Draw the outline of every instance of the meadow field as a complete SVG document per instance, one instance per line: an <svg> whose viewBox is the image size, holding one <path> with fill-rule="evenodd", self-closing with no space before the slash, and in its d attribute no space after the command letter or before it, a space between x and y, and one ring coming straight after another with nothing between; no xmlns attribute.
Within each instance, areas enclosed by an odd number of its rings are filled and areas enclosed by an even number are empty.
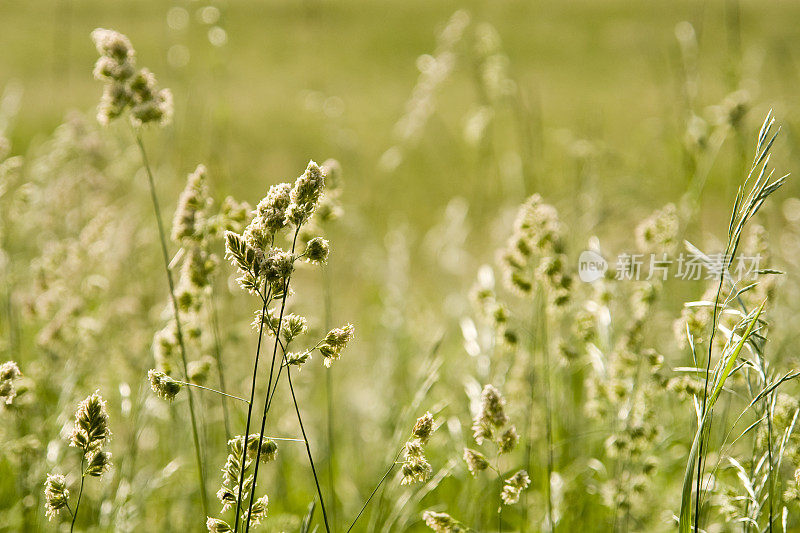
<svg viewBox="0 0 800 533"><path fill-rule="evenodd" d="M800 531L800 361L796 320L800 309L800 186L796 181L800 119L800 4L735 0L640 2L613 0L457 2L323 0L209 1L2 0L0 12L0 532L210 531L347 532Z"/></svg>

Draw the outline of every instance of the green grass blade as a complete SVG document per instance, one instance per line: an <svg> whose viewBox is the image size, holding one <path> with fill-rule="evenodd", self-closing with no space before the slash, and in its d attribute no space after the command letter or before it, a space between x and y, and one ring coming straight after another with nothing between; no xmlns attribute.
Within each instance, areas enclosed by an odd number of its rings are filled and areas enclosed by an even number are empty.
<svg viewBox="0 0 800 533"><path fill-rule="evenodd" d="M752 333L766 302L765 300L755 312L753 317L744 333L729 356L724 368L716 383L694 437L685 472L681 500L681 507L679 521L679 533L690 533L691 525L691 515L692 491L695 467L699 450L699 444L702 433L705 429L707 417L711 411L726 381L734 367L742 348Z"/></svg>

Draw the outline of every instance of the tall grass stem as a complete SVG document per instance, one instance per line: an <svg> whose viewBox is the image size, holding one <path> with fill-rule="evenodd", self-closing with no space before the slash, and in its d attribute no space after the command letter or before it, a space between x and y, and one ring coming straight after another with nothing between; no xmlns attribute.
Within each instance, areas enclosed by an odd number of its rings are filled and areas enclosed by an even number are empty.
<svg viewBox="0 0 800 533"><path fill-rule="evenodd" d="M170 297L173 309L176 326L176 334L180 349L182 363L185 379L189 382L188 364L180 317L179 308L175 294L175 287L172 273L169 266L170 262L165 233L152 171L146 153L142 137L140 132L136 132L135 136L143 164L147 175L152 203L157 224L165 271L169 287ZM209 514L204 471L197 424L193 394L190 388L187 388L187 393L189 405L195 456L203 511L205 515Z"/></svg>

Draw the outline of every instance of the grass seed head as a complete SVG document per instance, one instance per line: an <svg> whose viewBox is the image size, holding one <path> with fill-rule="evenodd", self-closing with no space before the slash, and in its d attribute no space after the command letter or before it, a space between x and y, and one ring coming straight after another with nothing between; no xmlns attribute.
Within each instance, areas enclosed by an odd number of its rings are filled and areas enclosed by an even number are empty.
<svg viewBox="0 0 800 533"><path fill-rule="evenodd" d="M315 211L324 187L325 176L320 168L314 161L310 161L305 172L295 181L290 194L290 203L287 210L287 217L290 222L297 226L302 224L311 218Z"/></svg>
<svg viewBox="0 0 800 533"><path fill-rule="evenodd" d="M463 457L471 474L474 476L478 474L478 472L485 470L489 467L489 462L483 454L475 450L465 447Z"/></svg>
<svg viewBox="0 0 800 533"><path fill-rule="evenodd" d="M16 362L12 361L5 361L0 367L0 400L3 400L6 405L10 405L16 396L17 392L14 384L14 380L22 376L22 375Z"/></svg>
<svg viewBox="0 0 800 533"><path fill-rule="evenodd" d="M60 510L68 505L69 495L69 490L67 489L65 476L60 474L48 474L44 487L45 504L46 515L50 521L57 516Z"/></svg>
<svg viewBox="0 0 800 533"><path fill-rule="evenodd" d="M515 449L519 441L519 436L515 427L516 426L511 425L501 436L498 444L500 453L509 453Z"/></svg>
<svg viewBox="0 0 800 533"><path fill-rule="evenodd" d="M100 477L111 468L111 452L95 451L90 456L88 465L84 474L95 477Z"/></svg>
<svg viewBox="0 0 800 533"><path fill-rule="evenodd" d="M315 237L308 242L304 255L306 260L311 263L320 265L326 263L329 253L329 243L327 240L320 237Z"/></svg>
<svg viewBox="0 0 800 533"><path fill-rule="evenodd" d="M227 533L233 530L225 521L211 517L207 517L206 527L207 527L209 533Z"/></svg>
<svg viewBox="0 0 800 533"><path fill-rule="evenodd" d="M430 476L432 472L432 468L431 466L424 457L420 458L408 458L402 468L402 475L401 484L404 485L426 481Z"/></svg>
<svg viewBox="0 0 800 533"><path fill-rule="evenodd" d="M413 436L423 444L427 443L434 430L434 420L433 416L430 412L426 412L423 416L419 417L416 422L412 431Z"/></svg>
<svg viewBox="0 0 800 533"><path fill-rule="evenodd" d="M501 496L504 504L509 505L517 503L522 492L527 489L530 484L530 478L528 474L525 470L520 470L511 477L505 480L505 482Z"/></svg>
<svg viewBox="0 0 800 533"><path fill-rule="evenodd" d="M113 30L98 28L91 32L91 37L95 44L98 53L102 56L110 58L119 61L133 61L135 56L135 52L129 39L124 35Z"/></svg>
<svg viewBox="0 0 800 533"><path fill-rule="evenodd" d="M505 412L505 400L499 391L492 384L487 384L482 391L480 409L473 421L473 435L477 443L481 444L484 439L492 437L494 429L498 429L505 425L508 421L508 417Z"/></svg>
<svg viewBox="0 0 800 533"><path fill-rule="evenodd" d="M431 511L425 511L422 516L424 523L436 533L458 533L467 531L466 527L446 513L435 512Z"/></svg>
<svg viewBox="0 0 800 533"><path fill-rule="evenodd" d="M292 273L294 268L293 261L294 259L291 253L278 248L272 248L266 258L264 265L264 269L267 280L271 283L283 283Z"/></svg>
<svg viewBox="0 0 800 533"><path fill-rule="evenodd" d="M106 84L98 110L97 120L103 125L107 125L113 120L121 116L126 110L130 110L130 122L137 128L149 123L157 123L163 126L171 121L173 110L172 93L167 89L159 89L154 75L147 69L135 70L135 52L128 38L116 31L104 29L97 29L92 32L92 38L100 55L94 70L94 77Z"/></svg>
<svg viewBox="0 0 800 533"><path fill-rule="evenodd" d="M285 317L284 316L281 332L287 344L293 341L297 337L303 334L307 331L308 327L306 318L292 313Z"/></svg>
<svg viewBox="0 0 800 533"><path fill-rule="evenodd" d="M342 351L352 339L354 335L354 327L351 323L340 328L336 328L330 331L323 340L319 347L320 352L324 358L324 365L329 368L333 361L339 359Z"/></svg>
<svg viewBox="0 0 800 533"><path fill-rule="evenodd" d="M265 495L255 500L249 514L246 510L243 516L243 520L246 524L248 522L248 515L250 524L256 526L266 517L267 513L268 499L267 495Z"/></svg>
<svg viewBox="0 0 800 533"><path fill-rule="evenodd" d="M188 176L187 183L179 198L173 221L171 237L173 241L180 243L184 240L197 240L201 237L202 231L201 225L204 220L203 211L209 200L206 179L206 168L202 165L198 165L194 172Z"/></svg>
<svg viewBox="0 0 800 533"><path fill-rule="evenodd" d="M98 449L110 438L111 434L108 425L108 415L106 409L106 403L97 391L88 397L80 403L75 413L75 427L70 437L71 445L82 449L87 453Z"/></svg>
<svg viewBox="0 0 800 533"><path fill-rule="evenodd" d="M258 223L263 225L268 232L274 233L285 227L287 223L286 212L290 202L290 194L292 189L292 185L288 183L281 183L276 185L271 186L266 197L259 202L256 209L256 218L259 218Z"/></svg>
<svg viewBox="0 0 800 533"><path fill-rule="evenodd" d="M152 390L160 397L165 400L172 401L179 392L180 392L182 385L163 372L153 369L148 372L148 378L150 382Z"/></svg>

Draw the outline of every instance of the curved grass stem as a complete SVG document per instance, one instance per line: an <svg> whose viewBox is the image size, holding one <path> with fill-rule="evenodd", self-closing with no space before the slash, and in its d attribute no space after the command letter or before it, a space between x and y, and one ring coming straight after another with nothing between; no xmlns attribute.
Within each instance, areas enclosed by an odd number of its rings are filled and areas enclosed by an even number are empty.
<svg viewBox="0 0 800 533"><path fill-rule="evenodd" d="M281 307L273 350L273 355L268 384L267 394L264 407L259 435L252 485L249 502L246 514L245 525L245 533L249 532L251 512L257 485L257 478L259 469L261 450L265 431L266 421L270 403L269 401L270 393L273 388L273 383L274 365L280 340L280 335L290 278L287 278L283 286L283 293ZM264 320L261 320L262 328ZM241 470L244 472L244 466ZM261 339L259 337L259 345Z"/></svg>
<svg viewBox="0 0 800 533"><path fill-rule="evenodd" d="M291 369L287 367L287 377L296 413L303 437L308 457L315 483L323 515L323 519L327 533L330 533L330 529L328 521L327 513L318 477L313 459L309 441L307 437L291 379Z"/></svg>
<svg viewBox="0 0 800 533"><path fill-rule="evenodd" d="M267 415L270 409L280 375L285 365L287 369L287 375L291 393L306 448L323 514L323 520L327 533L331 533L326 509L309 443L300 412L292 382L286 352L286 347L280 341L281 330L291 278L290 276L285 279L277 330L274 331L275 339L273 347L273 356L258 443L258 448L256 458L260 456L264 435ZM259 467L259 461L256 461L253 477L253 483L247 515L245 533L249 533L250 521L250 510L253 505ZM273 381L273 375L279 346L281 350L283 363L278 365L278 372ZM291 253L294 257L298 237L301 224L298 224L293 237Z"/></svg>
<svg viewBox="0 0 800 533"><path fill-rule="evenodd" d="M176 382L188 387L193 387L215 393L220 395L226 397L238 400L247 404L250 404L246 399L230 394L211 388L203 386L193 383L176 380Z"/></svg>
<svg viewBox="0 0 800 533"><path fill-rule="evenodd" d="M271 293L271 289L267 292L265 286L266 297L262 296L263 303L261 314L262 320L260 321L257 347L254 360L250 399L248 403L248 408L245 432L245 443L249 437L251 423L254 398L255 394L258 368L259 359L263 336L264 316L266 312ZM244 479L247 450L247 446L244 446L244 452L238 485L237 502L234 525L234 533L238 532L239 520L241 510L242 494ZM260 441L259 443L259 454L260 452Z"/></svg>
<svg viewBox="0 0 800 533"><path fill-rule="evenodd" d="M329 368L325 373L325 386L327 421L327 439L328 457L327 464L329 501L331 508L331 519L334 524L337 524L337 502L335 490L334 458L335 454L334 425L334 418L333 369ZM332 310L331 283L329 267L323 266L322 271L324 311L325 313L325 331L329 331L332 326Z"/></svg>
<svg viewBox="0 0 800 533"><path fill-rule="evenodd" d="M165 233L152 171L146 153L141 134L138 130L135 134L141 157L147 175L152 203L157 224L165 271L169 287L170 296L176 325L176 334L180 349L181 360L185 378L188 382L188 364L179 311L175 292L173 276L169 266L170 262ZM195 410L194 399L191 389L187 389L195 455L203 511L205 515L209 515L204 470Z"/></svg>
<svg viewBox="0 0 800 533"><path fill-rule="evenodd" d="M220 390L222 394L226 394L226 384L223 367L222 356L222 351L219 332L219 324L217 307L214 290L212 285L212 293L208 301L210 319L214 340L214 356L216 363L219 380ZM231 438L230 417L227 403L222 398L221 405L223 410L223 414L226 436L228 440Z"/></svg>
<svg viewBox="0 0 800 533"><path fill-rule="evenodd" d="M81 478L80 487L76 503L75 511L72 514L72 520L70 526L70 533L73 532L80 504L81 501L85 478L85 474L83 470L84 463L85 459L85 455L82 455L80 468L81 472Z"/></svg>
<svg viewBox="0 0 800 533"><path fill-rule="evenodd" d="M365 510L374 496L397 464L399 464L398 460L403 451L402 447L395 457L387 470L369 496L346 532L350 533L354 526Z"/></svg>

